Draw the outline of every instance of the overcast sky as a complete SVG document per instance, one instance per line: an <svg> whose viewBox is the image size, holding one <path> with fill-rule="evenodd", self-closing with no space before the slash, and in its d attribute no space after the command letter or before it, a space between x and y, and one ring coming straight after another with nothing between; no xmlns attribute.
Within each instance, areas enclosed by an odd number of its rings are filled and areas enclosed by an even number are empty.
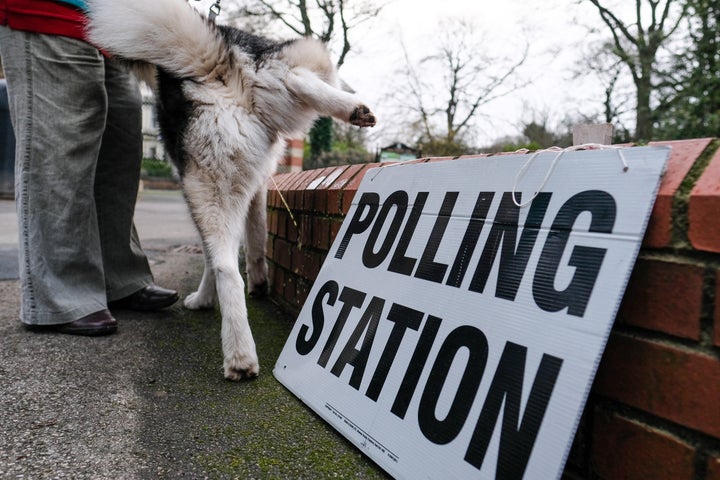
<svg viewBox="0 0 720 480"><path fill-rule="evenodd" d="M430 53L436 43L437 24L443 18L458 17L471 21L485 36L488 51L508 56L521 54L526 42L530 44L529 56L520 72L532 83L519 91L485 106L475 131L476 146L488 145L502 135L519 135L522 122L532 120L533 113L549 116L549 127L560 121L567 112L593 114L601 110L602 88L590 79L573 80L573 71L581 61L580 45L588 38L588 25L600 25L599 16L593 6L585 2L579 5L577 0L391 0L378 17L353 29L352 50L339 74L375 110L379 121L369 138L369 147L374 148L396 140L412 142L413 139L394 138L393 119L397 119L384 100L396 90L399 67L404 63L400 41L406 45L410 57L416 60ZM626 0L607 0L608 5L622 5L626 12L632 4ZM204 0L194 4L205 12L211 0Z"/></svg>
<svg viewBox="0 0 720 480"><path fill-rule="evenodd" d="M488 51L502 55L520 55L527 41L530 45L529 56L520 71L532 84L484 107L483 118L476 122L476 141L479 146L488 145L500 136L520 134L521 122L531 120L533 113L549 116L550 123L559 122L564 116L566 111L596 113L600 108L599 103L592 103L592 97L603 94L591 80L572 81L573 70L580 58L579 44L587 35L587 25L598 23L597 13L588 6L579 6L576 0L505 0L501 2L458 0L395 0L384 9L379 20L357 28L364 30L359 42L357 54L350 56L341 70L341 76L372 103L379 116L379 131L393 130L382 124L392 120L392 115L381 103L384 96L392 90L397 78L398 65L403 62L399 45L401 37L411 56L416 60L431 51L436 42L437 23L442 18L457 17L472 21L484 35ZM370 138L381 144L390 138L374 138ZM589 99L592 105L584 105Z"/></svg>

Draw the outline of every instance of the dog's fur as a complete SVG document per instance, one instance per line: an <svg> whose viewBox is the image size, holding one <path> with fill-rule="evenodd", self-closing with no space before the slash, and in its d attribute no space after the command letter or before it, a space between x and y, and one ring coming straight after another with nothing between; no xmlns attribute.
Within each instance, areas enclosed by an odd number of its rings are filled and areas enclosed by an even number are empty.
<svg viewBox="0 0 720 480"><path fill-rule="evenodd" d="M284 150L284 138L306 131L318 115L327 115L362 127L375 125L375 117L359 99L337 87L336 72L325 48L320 42L307 38L279 43L229 27L216 25L199 14L183 0L89 0L88 36L92 42L112 54L136 62L147 62L157 67L156 92L160 127L167 151L180 172L183 189L193 219L201 235L205 259L205 269L198 290L185 298L184 305L191 309L212 308L217 297L222 315L222 342L225 378L236 380L257 376L259 368L255 345L248 323L243 281L238 266L239 249L244 239L249 294L263 294L267 288L266 241L266 184Z"/></svg>

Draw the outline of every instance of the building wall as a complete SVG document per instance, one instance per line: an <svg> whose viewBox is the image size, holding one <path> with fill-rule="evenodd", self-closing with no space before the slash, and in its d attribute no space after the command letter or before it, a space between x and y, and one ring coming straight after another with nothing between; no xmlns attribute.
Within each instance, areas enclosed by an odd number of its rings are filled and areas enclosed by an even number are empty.
<svg viewBox="0 0 720 480"><path fill-rule="evenodd" d="M594 383L566 466L566 479L639 479L720 480L720 148L720 139L701 139L652 143L673 148L638 259ZM334 239L363 176L373 165L345 166L276 175L268 191L268 257L271 275L271 294L276 303L297 315ZM280 194L286 199L293 216L286 209Z"/></svg>
<svg viewBox="0 0 720 480"><path fill-rule="evenodd" d="M143 158L165 159L165 149L159 135L159 126L155 110L155 101L151 90L144 85L141 86L142 102L142 123L143 145Z"/></svg>

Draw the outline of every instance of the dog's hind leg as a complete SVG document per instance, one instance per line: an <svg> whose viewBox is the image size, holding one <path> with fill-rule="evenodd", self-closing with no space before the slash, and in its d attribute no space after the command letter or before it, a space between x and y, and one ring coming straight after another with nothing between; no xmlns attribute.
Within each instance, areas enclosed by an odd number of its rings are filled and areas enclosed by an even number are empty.
<svg viewBox="0 0 720 480"><path fill-rule="evenodd" d="M245 242L246 275L248 284L248 289L250 297L261 297L266 295L268 287L268 269L265 257L267 241L267 213L266 209L267 201L267 192L264 184L256 193L250 205L245 224L245 231L246 235Z"/></svg>
<svg viewBox="0 0 720 480"><path fill-rule="evenodd" d="M183 303L185 307L192 310L209 309L214 307L216 296L216 289L215 274L212 265L212 261L205 246L203 246L204 259L205 261L203 275L197 290L186 297Z"/></svg>

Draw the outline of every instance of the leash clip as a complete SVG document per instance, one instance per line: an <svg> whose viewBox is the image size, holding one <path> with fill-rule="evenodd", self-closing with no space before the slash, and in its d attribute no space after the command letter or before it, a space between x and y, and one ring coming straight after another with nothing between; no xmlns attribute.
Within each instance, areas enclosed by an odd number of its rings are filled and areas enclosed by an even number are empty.
<svg viewBox="0 0 720 480"><path fill-rule="evenodd" d="M214 21L221 11L220 0L216 0L214 4L210 6L208 18L212 21Z"/></svg>

